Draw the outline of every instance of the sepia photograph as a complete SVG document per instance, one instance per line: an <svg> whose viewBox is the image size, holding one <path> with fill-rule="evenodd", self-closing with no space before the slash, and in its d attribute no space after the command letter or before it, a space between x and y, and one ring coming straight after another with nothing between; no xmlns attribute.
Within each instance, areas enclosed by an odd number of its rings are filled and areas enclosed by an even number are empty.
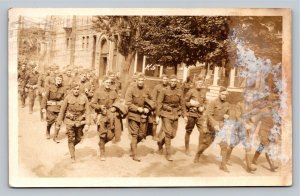
<svg viewBox="0 0 300 196"><path fill-rule="evenodd" d="M11 187L167 187L222 186L292 186L292 86L291 9L235 9L129 8L12 8L8 10L9 130L9 182Z"/></svg>

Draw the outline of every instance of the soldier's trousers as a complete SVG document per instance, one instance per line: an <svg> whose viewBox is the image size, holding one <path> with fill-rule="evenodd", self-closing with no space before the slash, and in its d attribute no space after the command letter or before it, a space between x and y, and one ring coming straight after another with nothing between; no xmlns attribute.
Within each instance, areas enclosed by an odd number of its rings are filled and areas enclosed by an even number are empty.
<svg viewBox="0 0 300 196"><path fill-rule="evenodd" d="M131 138L131 148L133 156L136 156L137 152L137 145L140 141L146 137L146 122L139 122L129 119L128 122L128 129L130 132L132 137Z"/></svg>
<svg viewBox="0 0 300 196"><path fill-rule="evenodd" d="M191 134L195 126L196 125L198 129L199 132L203 132L203 129L207 129L207 126L205 126L205 117L206 116L202 115L198 117L193 117L189 116L188 119L186 126L186 132L190 134Z"/></svg>
<svg viewBox="0 0 300 196"><path fill-rule="evenodd" d="M36 89L29 89L28 95L29 99L29 109L32 113L33 109L36 96L36 91L37 93Z"/></svg>
<svg viewBox="0 0 300 196"><path fill-rule="evenodd" d="M162 131L163 131L165 136L164 137L161 142L165 142L167 156L171 154L171 139L175 138L177 132L178 126L178 119L171 119L164 117L162 117Z"/></svg>
<svg viewBox="0 0 300 196"><path fill-rule="evenodd" d="M27 96L27 92L25 91L25 87L22 88L21 86L20 92L19 90L21 102L22 106L25 106L25 101Z"/></svg>
<svg viewBox="0 0 300 196"><path fill-rule="evenodd" d="M66 127L68 139L68 145L70 154L72 158L75 157L75 147L81 140L83 135L83 131L84 125L77 127L74 125L66 124Z"/></svg>
<svg viewBox="0 0 300 196"><path fill-rule="evenodd" d="M56 122L59 112L52 111L46 110L46 114L47 128L47 134L50 134L51 126ZM59 129L55 128L55 136L57 136L59 132Z"/></svg>
<svg viewBox="0 0 300 196"><path fill-rule="evenodd" d="M202 132L199 137L199 144L198 149L196 154L195 159L199 159L199 158L201 155L213 142L215 140L216 134L217 133L213 132L207 131L209 132ZM226 165L227 155L228 144L227 143L222 141L219 144L221 150L221 154L222 160L221 165L224 166Z"/></svg>

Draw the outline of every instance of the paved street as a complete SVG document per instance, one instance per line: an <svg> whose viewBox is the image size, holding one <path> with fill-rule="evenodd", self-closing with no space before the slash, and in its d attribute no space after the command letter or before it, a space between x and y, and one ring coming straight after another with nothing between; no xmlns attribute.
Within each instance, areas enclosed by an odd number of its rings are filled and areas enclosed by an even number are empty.
<svg viewBox="0 0 300 196"><path fill-rule="evenodd" d="M235 148L232 154L231 159L232 165L228 167L231 172L227 174L219 169L219 161L216 156L220 153L219 147L215 145L211 146L204 154L201 158L199 164L194 164L193 159L198 143L198 131L194 130L192 134L190 143L192 156L187 156L184 152L184 121L180 119L178 132L176 137L172 142L173 162L168 162L163 155L157 154L157 145L150 136L142 143L138 144L138 153L143 161L139 162L133 161L129 155L129 146L130 142L127 129L124 130L121 142L117 144L107 143L106 148L106 162L100 161L98 143L98 137L95 125L91 126L85 137L84 141L76 146L76 163L71 163L67 145L67 139L64 126L62 127L59 137L62 143L56 144L52 140L47 140L45 134L46 122L40 122L38 109L40 105L36 104L34 108L34 112L30 116L28 106L24 108L19 108L19 165L21 176L56 177L92 177L109 176L113 177L118 176L134 177L153 176L229 176L262 175L260 176L280 175L280 170L274 173L269 171L269 166L264 156L261 156L258 161L258 169L254 174L250 174L245 171L244 151L241 145ZM53 135L54 129L51 129L51 136ZM254 153L254 148L251 152Z"/></svg>

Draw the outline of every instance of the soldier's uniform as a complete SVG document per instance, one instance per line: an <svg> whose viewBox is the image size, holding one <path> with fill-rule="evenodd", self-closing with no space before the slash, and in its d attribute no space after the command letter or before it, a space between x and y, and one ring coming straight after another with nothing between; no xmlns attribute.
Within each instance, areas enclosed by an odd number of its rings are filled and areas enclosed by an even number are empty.
<svg viewBox="0 0 300 196"><path fill-rule="evenodd" d="M39 74L38 72L34 70L36 68L32 68L34 69L26 76L26 88L28 89L29 105L29 112L32 113L33 111L34 104L37 92L37 86Z"/></svg>
<svg viewBox="0 0 300 196"><path fill-rule="evenodd" d="M251 131L246 129L246 124L248 123L248 119L244 118L243 117L243 113L245 113L245 107L246 106L241 103L236 103L238 104L231 104L230 103L228 112L229 114L229 118L225 123L229 125L231 129L230 138L230 144L227 153L227 157L226 155L227 163L230 158L233 148L241 142L243 144L245 151L246 164L247 168L246 167L247 172L251 172L256 170L257 169L251 166L250 155L251 148L250 141L250 137L249 132Z"/></svg>
<svg viewBox="0 0 300 196"><path fill-rule="evenodd" d="M207 131L200 135L198 150L195 156L194 162L196 163L199 162L199 158L202 153L211 145L215 138L216 134L223 128L224 122L224 115L229 113L228 112L228 102L224 101L222 101L220 97L215 100L211 102L208 106L206 111L208 119L208 127ZM222 161L221 164L220 169L227 171L228 171L226 164L227 147L228 145L224 140L219 143L221 150ZM220 130L215 130L215 126L219 126Z"/></svg>
<svg viewBox="0 0 300 196"><path fill-rule="evenodd" d="M137 156L137 145L140 141L146 137L146 129L148 116L150 112L149 113L141 112L138 111L138 108L143 108L145 112L145 108L150 109L147 105L146 102L148 98L150 101L150 94L149 89L144 86L143 87L143 88L138 87L138 86L137 82L136 85L129 88L128 89L125 97L126 103L128 107L128 128L131 134L131 148L133 159L133 160L140 161L138 157ZM141 73L138 77L140 78L144 78L144 77Z"/></svg>
<svg viewBox="0 0 300 196"><path fill-rule="evenodd" d="M167 160L172 161L171 154L171 139L173 139L176 135L177 130L178 126L178 118L181 116L186 116L186 112L184 104L183 92L181 88L176 88L178 87L173 88L169 86L159 94L157 102L157 109L156 114L161 117L162 121L162 130L164 134L164 137L162 137L161 141L158 142L159 150L161 151L164 144L166 145L166 156ZM176 76L171 76L170 79L171 80L176 78L177 80Z"/></svg>
<svg viewBox="0 0 300 196"><path fill-rule="evenodd" d="M38 84L37 82L38 90L38 98L40 105L40 117L42 121L44 117L43 118L42 107L42 100L45 95L46 90L45 87L45 82L46 74L40 74L38 78Z"/></svg>
<svg viewBox="0 0 300 196"><path fill-rule="evenodd" d="M21 99L21 104L23 108L25 106L25 102L27 95L26 90L25 92L26 80L27 70L25 67L24 69L18 70L18 80L19 92Z"/></svg>
<svg viewBox="0 0 300 196"><path fill-rule="evenodd" d="M256 121L259 122L260 120L260 125L258 134L260 141L259 147L257 149L255 153L253 158L252 163L256 164L258 158L265 148L267 149L265 153L266 158L270 166L270 169L273 173L278 167L279 166L275 166L274 160L272 156L272 152L269 151L269 145L273 145L276 144L276 141L278 137L277 133L271 133L271 130L274 126L275 125L272 112L271 104L268 105L270 106L266 106L260 110L256 117ZM280 127L280 125L277 126Z"/></svg>
<svg viewBox="0 0 300 196"><path fill-rule="evenodd" d="M118 137L119 141L120 139L120 134L121 130L117 130L121 128L120 127L119 125L115 126L116 120L117 111L111 111L113 103L115 102L118 96L116 92L115 91L111 89L107 89L103 87L99 87L101 88L97 89L92 99L91 103L91 107L94 109L98 116L96 124L97 124L97 129L99 136L99 140L100 154L101 160L106 160L104 159L105 149L105 143L111 141L114 137Z"/></svg>
<svg viewBox="0 0 300 196"><path fill-rule="evenodd" d="M89 81L85 80L87 81L83 81L81 80L79 84L80 84L80 93L84 95L88 98L89 102L92 98L94 93L92 89L92 87Z"/></svg>
<svg viewBox="0 0 300 196"><path fill-rule="evenodd" d="M75 160L75 147L81 140L83 136L83 130L86 124L88 126L91 124L90 109L88 100L86 96L82 94L77 95L76 97L73 93L69 93L65 98L61 107L59 115L57 119L57 125L60 126L65 116L65 119L64 124L65 122L68 138L68 144L69 150L71 157L71 159ZM79 86L77 85L73 85L72 83L71 88L75 88Z"/></svg>
<svg viewBox="0 0 300 196"><path fill-rule="evenodd" d="M62 85L51 84L46 88L45 95L43 98L42 103L41 105L42 109L46 109L46 118L47 124L46 135L47 139L50 139L50 133L51 127L56 121L64 98L66 94L65 87ZM58 132L59 134L59 130L56 126L55 129L55 133L53 139L54 141L58 142L57 140Z"/></svg>
<svg viewBox="0 0 300 196"><path fill-rule="evenodd" d="M185 96L185 105L186 107L188 120L185 128L186 130L185 139L185 143L186 153L189 154L189 145L190 135L192 132L195 126L196 125L200 134L199 133L199 138L203 132L207 132L207 117L205 114L205 110L207 102L206 99L206 89L201 88L197 89L198 88L193 88L189 90ZM193 106L193 104L191 104L191 101L196 101L200 104L197 106Z"/></svg>
<svg viewBox="0 0 300 196"><path fill-rule="evenodd" d="M66 72L63 76L63 81L64 83L63 84L67 92L67 95L70 91L70 87L73 81L72 76L67 74ZM66 71L71 71L69 69Z"/></svg>
<svg viewBox="0 0 300 196"><path fill-rule="evenodd" d="M152 119L153 117L153 122L152 133L153 139L157 141L161 138L162 134L161 125L160 127L156 121L157 114L155 113L157 112L153 112ZM161 83L161 84L156 85L151 93L151 97L152 99L155 103L157 106L157 103L158 97L161 91L165 90L168 86L167 82L166 84ZM158 137L157 134L157 129L159 129L158 132Z"/></svg>

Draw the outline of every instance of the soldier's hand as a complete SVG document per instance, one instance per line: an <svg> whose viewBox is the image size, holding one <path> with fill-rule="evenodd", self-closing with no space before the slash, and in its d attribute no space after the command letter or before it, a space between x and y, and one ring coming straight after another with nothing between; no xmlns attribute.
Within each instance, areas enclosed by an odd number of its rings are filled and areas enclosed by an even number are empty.
<svg viewBox="0 0 300 196"><path fill-rule="evenodd" d="M188 121L188 117L185 116L184 119L185 123L189 122Z"/></svg>
<svg viewBox="0 0 300 196"><path fill-rule="evenodd" d="M85 125L84 128L84 132L87 132L89 129L89 125Z"/></svg>
<svg viewBox="0 0 300 196"><path fill-rule="evenodd" d="M116 112L116 108L115 107L111 107L110 110L112 112Z"/></svg>
<svg viewBox="0 0 300 196"><path fill-rule="evenodd" d="M205 107L202 106L198 107L198 111L201 112L205 111L204 110L204 108Z"/></svg>
<svg viewBox="0 0 300 196"><path fill-rule="evenodd" d="M219 125L215 125L214 127L215 131L221 130L220 129Z"/></svg>
<svg viewBox="0 0 300 196"><path fill-rule="evenodd" d="M42 109L42 113L46 113L46 109Z"/></svg>
<svg viewBox="0 0 300 196"><path fill-rule="evenodd" d="M144 108L144 113L147 114L149 113L149 109L148 108Z"/></svg>
<svg viewBox="0 0 300 196"><path fill-rule="evenodd" d="M138 107L137 110L139 113L143 113L144 111L145 110L141 107Z"/></svg>
<svg viewBox="0 0 300 196"><path fill-rule="evenodd" d="M160 117L158 116L156 116L156 120L155 118L157 125L160 121Z"/></svg>

